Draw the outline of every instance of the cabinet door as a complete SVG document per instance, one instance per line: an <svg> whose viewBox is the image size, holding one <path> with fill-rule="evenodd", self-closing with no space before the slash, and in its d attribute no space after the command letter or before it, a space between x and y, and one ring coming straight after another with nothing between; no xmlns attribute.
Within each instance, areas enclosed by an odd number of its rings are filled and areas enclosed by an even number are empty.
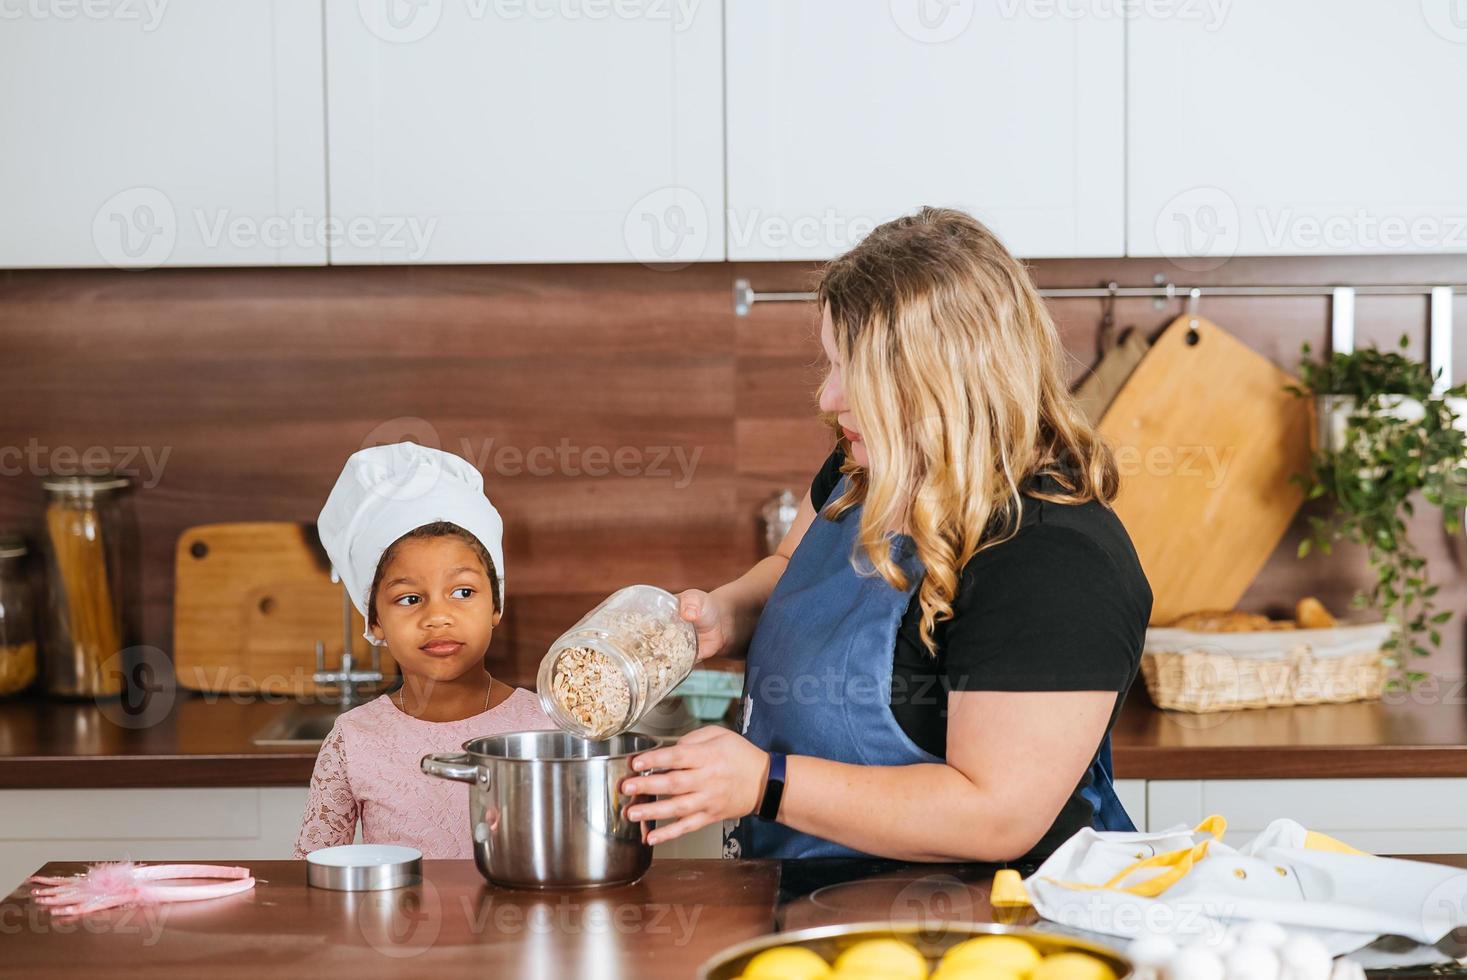
<svg viewBox="0 0 1467 980"><path fill-rule="evenodd" d="M1285 817L1358 848L1378 854L1457 853L1467 849L1467 830L1461 824L1462 801L1467 800L1467 778L1347 778L1339 779L1217 780L1152 780L1147 783L1148 826L1154 832L1180 824L1195 825L1213 813L1228 819L1227 844L1239 847L1275 819Z"/></svg>
<svg viewBox="0 0 1467 980"><path fill-rule="evenodd" d="M637 261L677 264L722 257L721 0L635 0L558 4L527 0L473 0L409 4L396 0L327 0L328 139L332 215L341 226L396 227L400 234L388 240L348 240L331 255L336 263Z"/></svg>
<svg viewBox="0 0 1467 980"><path fill-rule="evenodd" d="M0 811L6 818L0 825L0 894L7 894L48 861L119 860L174 862L202 858L212 861L290 859L309 795L307 787L243 787L235 788L184 788L0 790Z"/></svg>
<svg viewBox="0 0 1467 980"><path fill-rule="evenodd" d="M929 204L967 209L991 227L1014 253L1026 257L1111 256L1123 254L1123 22L1119 17L1065 17L1051 5L964 3L932 4L922 0L853 4L845 0L746 0L729 6L726 19L729 259L827 259L849 248L877 223Z"/></svg>
<svg viewBox="0 0 1467 980"><path fill-rule="evenodd" d="M1148 815L1146 781L1139 779L1115 779L1114 786L1118 799L1138 830L1146 830L1148 826Z"/></svg>
<svg viewBox="0 0 1467 980"><path fill-rule="evenodd" d="M326 255L323 89L320 0L197 0L175 3L141 0L135 3L17 3L0 12L0 135L0 267L36 267L324 264Z"/></svg>
<svg viewBox="0 0 1467 980"><path fill-rule="evenodd" d="M1456 2L1382 3L1371 0L1237 0L1221 6L1196 5L1193 16L1139 16L1131 22L1128 40L1128 246L1132 255L1176 257L1196 272L1217 266L1232 255L1467 251L1467 181L1462 180L1462 161L1467 158L1467 132L1460 106L1467 84L1467 19Z"/></svg>

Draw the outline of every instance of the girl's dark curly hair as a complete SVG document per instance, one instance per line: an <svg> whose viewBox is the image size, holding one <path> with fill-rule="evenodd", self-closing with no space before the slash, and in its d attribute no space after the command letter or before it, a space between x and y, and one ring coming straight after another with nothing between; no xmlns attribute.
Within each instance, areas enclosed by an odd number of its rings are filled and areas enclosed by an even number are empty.
<svg viewBox="0 0 1467 980"><path fill-rule="evenodd" d="M369 593L368 606L368 627L378 625L375 603L384 572L401 544L407 540L440 537L455 537L461 539L472 549L484 566L490 585L491 595L495 611L500 612L500 588L497 570L487 550L475 535L454 523L443 521L437 521L417 527L398 538L384 551L379 561Z"/></svg>

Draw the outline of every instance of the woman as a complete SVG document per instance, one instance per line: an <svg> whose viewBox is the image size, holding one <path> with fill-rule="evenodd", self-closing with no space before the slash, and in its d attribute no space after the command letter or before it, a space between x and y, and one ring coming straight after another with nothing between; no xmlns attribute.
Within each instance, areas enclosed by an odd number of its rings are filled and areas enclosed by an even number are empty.
<svg viewBox="0 0 1467 980"><path fill-rule="evenodd" d="M632 819L676 819L651 837L664 841L717 821L739 819L725 850L747 857L877 856L918 861L1039 861L1079 828L1133 829L1110 784L1109 733L1137 667L1153 598L1128 536L1109 506L1119 487L1115 461L1068 396L1057 332L1025 270L984 226L961 211L928 209L884 224L825 270L817 292L828 371L818 402L842 433L777 553L718 590L681 593L682 614L698 628L699 658L748 652L742 734L710 726L633 760L635 768L667 771L631 777L625 790L662 797L630 809Z"/></svg>

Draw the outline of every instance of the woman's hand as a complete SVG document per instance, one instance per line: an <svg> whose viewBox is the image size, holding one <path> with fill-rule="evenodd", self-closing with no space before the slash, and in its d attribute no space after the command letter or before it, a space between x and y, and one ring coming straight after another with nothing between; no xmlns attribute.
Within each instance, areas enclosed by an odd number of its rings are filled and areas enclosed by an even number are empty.
<svg viewBox="0 0 1467 980"><path fill-rule="evenodd" d="M689 589L678 594L679 612L682 618L695 626L697 637L697 661L705 660L722 652L730 645L732 627L732 614L714 594L695 589Z"/></svg>
<svg viewBox="0 0 1467 980"><path fill-rule="evenodd" d="M650 768L670 771L629 777L621 785L627 795L655 795L664 798L630 807L627 819L642 821L676 819L675 823L657 828L647 839L652 844L662 843L719 821L745 816L756 809L763 794L769 763L768 754L734 732L716 726L700 728L686 735L674 745L642 753L632 760L632 768L639 773Z"/></svg>

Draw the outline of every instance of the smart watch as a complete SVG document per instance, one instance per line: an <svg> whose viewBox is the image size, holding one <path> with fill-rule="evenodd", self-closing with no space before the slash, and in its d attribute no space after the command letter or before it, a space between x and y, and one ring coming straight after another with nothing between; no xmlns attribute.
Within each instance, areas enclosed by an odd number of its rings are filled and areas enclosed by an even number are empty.
<svg viewBox="0 0 1467 980"><path fill-rule="evenodd" d="M769 752L769 770L762 798L757 811L757 817L772 822L776 820L785 785L786 763L786 754L778 752Z"/></svg>

